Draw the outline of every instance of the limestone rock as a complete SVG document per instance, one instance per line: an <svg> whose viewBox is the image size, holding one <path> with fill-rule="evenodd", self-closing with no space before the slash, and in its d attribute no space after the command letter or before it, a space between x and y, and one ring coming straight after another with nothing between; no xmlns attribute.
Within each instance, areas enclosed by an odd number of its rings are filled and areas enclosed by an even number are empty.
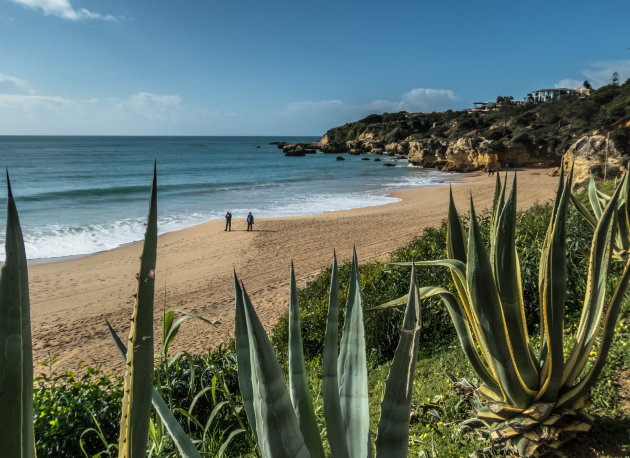
<svg viewBox="0 0 630 458"><path fill-rule="evenodd" d="M565 172L569 171L573 162L574 166L574 182L576 186L586 183L589 179L590 173L599 178L603 178L605 172L607 177L613 177L620 176L625 172L627 159L623 155L616 147L612 140L608 141L606 136L602 135L585 135L572 144L565 155L563 165Z"/></svg>

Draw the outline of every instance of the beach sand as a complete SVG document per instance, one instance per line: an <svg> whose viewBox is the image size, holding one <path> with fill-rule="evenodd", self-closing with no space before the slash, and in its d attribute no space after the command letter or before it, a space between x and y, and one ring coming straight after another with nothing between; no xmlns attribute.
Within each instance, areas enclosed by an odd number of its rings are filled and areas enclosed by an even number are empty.
<svg viewBox="0 0 630 458"><path fill-rule="evenodd" d="M449 186L445 185L396 191L392 194L402 201L386 205L300 217L256 219L253 232L246 232L246 219L233 219L231 232L224 232L224 221L214 221L159 236L154 321L156 350L159 354L163 303L170 309L183 309L219 323L214 327L192 319L183 324L172 350L205 351L233 337L233 269L244 283L263 324L269 330L287 309L290 261L294 262L298 286L303 286L331 263L334 248L341 263L350 260L354 244L361 263L373 260L385 261L392 252L422 234L423 228L439 225L447 213ZM41 372L38 363L47 360L50 355L59 355L56 371L74 369L80 361L120 373L124 372L124 365L110 337L105 322L107 318L125 342L128 336L142 243L138 243L81 258L29 267L32 331L35 373ZM477 210L488 209L492 204L495 180L483 173L454 176L453 194L460 213L468 212L471 193ZM550 176L548 168L518 172L518 207L525 208L553 197L559 179Z"/></svg>

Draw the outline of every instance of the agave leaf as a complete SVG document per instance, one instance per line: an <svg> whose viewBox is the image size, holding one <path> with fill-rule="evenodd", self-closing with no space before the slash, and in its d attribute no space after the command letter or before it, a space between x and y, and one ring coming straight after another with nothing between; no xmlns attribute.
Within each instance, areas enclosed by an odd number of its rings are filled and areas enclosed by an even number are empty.
<svg viewBox="0 0 630 458"><path fill-rule="evenodd" d="M495 238L494 266L494 274L499 296L499 301L506 327L510 352L514 365L516 373L523 384L532 392L538 390L538 371L530 349L530 345L524 312L520 267L515 242L516 216L516 193L517 186L516 175L514 175L513 185L506 203L497 218Z"/></svg>
<svg viewBox="0 0 630 458"><path fill-rule="evenodd" d="M495 193L493 201L492 215L491 220L490 254L490 262L494 264L495 254L494 256L495 248L496 236L498 228L499 217L503 210L504 205L508 174L505 172L505 181L502 187L499 172L497 176L495 188Z"/></svg>
<svg viewBox="0 0 630 458"><path fill-rule="evenodd" d="M417 266L438 266L447 267L457 275L462 282L466 283L466 264L460 260L454 259L440 259L442 260L424 261L405 262L391 263L394 265L405 267L411 267L413 263Z"/></svg>
<svg viewBox="0 0 630 458"><path fill-rule="evenodd" d="M289 379L291 399L305 443L312 458L325 456L313 406L312 398L309 388L305 366L302 342L302 337L299 314L299 303L293 263L291 263L290 299L289 312L289 343L288 347L289 365Z"/></svg>
<svg viewBox="0 0 630 458"><path fill-rule="evenodd" d="M504 395L499 387L497 378L492 373L488 366L480 357L475 348L475 341L471 330L471 326L463 306L450 291L440 287L423 287L419 289L419 294L421 299L432 297L438 295L446 306L454 325L461 345L464 353L476 372L487 386L492 391L503 399Z"/></svg>
<svg viewBox="0 0 630 458"><path fill-rule="evenodd" d="M623 259L623 257L630 248L630 221L628 211L628 187L630 187L630 180L627 171L621 181L621 191L618 200L616 247L615 245L616 253L615 252L616 257Z"/></svg>
<svg viewBox="0 0 630 458"><path fill-rule="evenodd" d="M384 396L381 406L381 413L376 442L376 457L407 457L409 437L409 421L413 388L413 382L422 322L421 315L420 300L417 286L415 282L415 266L412 266L409 299L405 312L400 340L396 349L386 384Z"/></svg>
<svg viewBox="0 0 630 458"><path fill-rule="evenodd" d="M345 437L339 395L339 389L337 372L338 344L339 285L338 276L338 267L336 254L334 254L332 267L326 330L324 341L322 368L322 390L324 413L327 429L327 434L332 456L343 458L349 457Z"/></svg>
<svg viewBox="0 0 630 458"><path fill-rule="evenodd" d="M119 444L119 457L133 458L145 456L150 418L154 355L153 350L153 311L157 237L157 193L156 170L154 166L154 171L147 227L142 255L138 284L138 291L136 297L127 353L127 367L125 376Z"/></svg>
<svg viewBox="0 0 630 458"><path fill-rule="evenodd" d="M602 213L602 208L600 204L600 201L598 197L598 192L595 185L594 177L593 177L592 172L589 177L588 195L590 203L594 213L597 220L601 219Z"/></svg>
<svg viewBox="0 0 630 458"><path fill-rule="evenodd" d="M591 350L594 344L604 307L606 288L606 282L612 249L612 243L617 214L616 209L621 186L618 186L608 205L604 210L594 234L589 261L589 271L583 309L574 347L567 362L563 377L564 385L571 385L579 375L585 365Z"/></svg>
<svg viewBox="0 0 630 458"><path fill-rule="evenodd" d="M409 295L407 294L391 301L369 309L366 309L367 312L389 309L390 308L401 307L407 304L409 300Z"/></svg>
<svg viewBox="0 0 630 458"><path fill-rule="evenodd" d="M468 260L466 276L471 303L479 320L481 331L489 350L491 358L491 369L499 381L502 390L514 406L519 407L527 405L533 398L533 394L519 376L516 371L514 358L510 352L505 319L502 313L497 290L492 272L492 267L485 249L471 198L471 221L469 235Z"/></svg>
<svg viewBox="0 0 630 458"><path fill-rule="evenodd" d="M462 311L471 328L467 329L472 332L483 354L487 366L493 371L490 354L486 340L485 334L482 328L478 317L474 309L471 305L466 277L466 265L461 261L454 259L443 259L434 261L418 261L415 265L424 266L444 266L450 269L454 283L458 292L461 302ZM410 266L412 263L405 262L403 263L396 263L393 265L406 266ZM492 377L496 379L494 372ZM385 308L385 303L383 306L378 306Z"/></svg>
<svg viewBox="0 0 630 458"><path fill-rule="evenodd" d="M169 409L165 401L155 387L152 386L151 401L155 410L161 419L182 457L187 458L201 458L194 445L172 413ZM126 360L127 349L124 344L108 321L106 320L107 325L111 336L115 343L123 359Z"/></svg>
<svg viewBox="0 0 630 458"><path fill-rule="evenodd" d="M247 338L249 343L254 414L256 421L256 430L257 442L264 457L302 457L306 458L310 456L298 423L285 382L280 365L277 360L274 350L244 288L242 288L242 301L247 329Z"/></svg>
<svg viewBox="0 0 630 458"><path fill-rule="evenodd" d="M3 412L0 416L0 440L3 455L29 458L35 456L32 404L33 392L33 370L27 264L21 227L7 172L7 222L5 243L6 259L0 275L0 408Z"/></svg>
<svg viewBox="0 0 630 458"><path fill-rule="evenodd" d="M250 342L248 336L246 319L245 314L245 306L243 300L243 293L237 277L236 272L234 272L235 304L235 344L237 356L238 371L237 371L240 390L249 425L252 429L256 438L256 418L254 413L252 379L252 371L250 357Z"/></svg>
<svg viewBox="0 0 630 458"><path fill-rule="evenodd" d="M447 222L447 254L448 258L457 260L465 264L466 262L466 237L465 232L455 206L452 193L452 189L449 189L449 206ZM500 186L500 182L497 175L497 185ZM498 200L498 195L495 191L495 200ZM496 201L493 206L498 204Z"/></svg>
<svg viewBox="0 0 630 458"><path fill-rule="evenodd" d="M344 433L349 455L353 457L368 457L371 453L369 423L369 409L366 356L361 294L359 280L358 264L356 252L354 250L348 296L345 313L345 320L338 361L338 374L339 394Z"/></svg>
<svg viewBox="0 0 630 458"><path fill-rule="evenodd" d="M597 355L590 369L585 375L579 383L572 387L563 395L559 398L558 405L561 406L565 405L572 407L581 398L586 395L599 376L604 366L608 352L614 336L614 329L630 278L630 260L626 265L624 271L612 297L605 315L601 339Z"/></svg>
<svg viewBox="0 0 630 458"><path fill-rule="evenodd" d="M593 229L597 226L597 220L583 204L577 198L572 192L570 195L571 200L575 207L578 211L586 220Z"/></svg>
<svg viewBox="0 0 630 458"><path fill-rule="evenodd" d="M567 276L566 269L566 215L572 180L572 169L562 187L562 193L557 195L555 210L547 234L541 259L541 292L540 296L541 310L541 328L545 335L547 350L540 376L540 389L535 400L552 402L557 399L558 392L562 384L562 376L564 368L563 349L563 340Z"/></svg>

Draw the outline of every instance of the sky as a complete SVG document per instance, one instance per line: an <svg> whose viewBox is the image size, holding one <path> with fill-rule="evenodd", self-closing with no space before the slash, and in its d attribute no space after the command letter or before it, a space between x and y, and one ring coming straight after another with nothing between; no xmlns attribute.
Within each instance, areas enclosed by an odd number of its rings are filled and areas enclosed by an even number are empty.
<svg viewBox="0 0 630 458"><path fill-rule="evenodd" d="M135 0L0 0L0 135L321 135L328 129L376 113L401 111L426 112L466 108L478 101L493 101L500 95L520 99L533 90L551 87L578 87L587 79L595 88L609 83L615 70L623 82L630 77L630 3L626 0L513 2L502 0L457 1L339 0L298 1Z"/></svg>

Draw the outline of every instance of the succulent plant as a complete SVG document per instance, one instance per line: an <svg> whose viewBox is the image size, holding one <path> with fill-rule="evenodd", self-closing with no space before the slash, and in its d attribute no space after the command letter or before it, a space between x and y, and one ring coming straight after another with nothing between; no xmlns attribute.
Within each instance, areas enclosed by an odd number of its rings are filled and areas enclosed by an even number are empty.
<svg viewBox="0 0 630 458"><path fill-rule="evenodd" d="M482 401L476 415L488 429L493 442L505 445L523 456L537 456L550 449L557 449L566 441L590 429L592 418L583 411L589 391L602 370L613 336L613 330L630 276L630 262L626 266L611 295L607 293L609 268L617 237L620 233L619 217L627 205L627 175L606 202L598 196L601 211L594 222L594 233L591 246L587 284L582 313L574 345L569 349L568 358L564 359L565 343L564 323L566 287L566 215L572 181L572 171L566 179L561 175L551 218L542 250L539 273L540 325L540 346L534 349L526 327L518 256L515 245L516 199L516 175L509 196L505 202L505 187L498 178L492 219L490 257L483 243L472 200L469 233L467 239L451 195L447 225L447 260L416 262L420 266L443 266L450 269L457 295L439 287L420 288L420 298L438 295L446 305L456 329L463 351L482 382L477 391ZM399 299L377 308L385 308L400 305Z"/></svg>
<svg viewBox="0 0 630 458"><path fill-rule="evenodd" d="M617 203L616 235L614 243L613 258L620 261L626 260L630 249L630 203L627 198L630 192L630 179L626 173L623 177L619 185L620 189L619 197ZM592 173L589 180L588 193L589 202L591 206L592 212L585 207L574 194L571 194L571 199L576 208L591 226L595 229L599 220L600 220L607 205L610 201L611 197L601 191L597 190Z"/></svg>
<svg viewBox="0 0 630 458"><path fill-rule="evenodd" d="M297 291L292 266L289 317L289 377L291 396L287 390L281 368L272 346L244 288L235 277L236 312L235 316L237 357L239 366L239 383L250 425L254 427L258 445L264 457L316 457L324 454L321 438L316 422L305 372L302 348ZM338 266L335 258L333 263L323 360L322 389L326 427L332 457L366 457L372 455L372 446L370 437L367 374L363 320L363 309L357 259L354 252L345 315L343 334L338 353L337 343L339 299ZM407 457L409 422L414 372L421 325L420 304L413 274L406 308L402 335L395 353L381 406L381 413L375 445L377 457Z"/></svg>

